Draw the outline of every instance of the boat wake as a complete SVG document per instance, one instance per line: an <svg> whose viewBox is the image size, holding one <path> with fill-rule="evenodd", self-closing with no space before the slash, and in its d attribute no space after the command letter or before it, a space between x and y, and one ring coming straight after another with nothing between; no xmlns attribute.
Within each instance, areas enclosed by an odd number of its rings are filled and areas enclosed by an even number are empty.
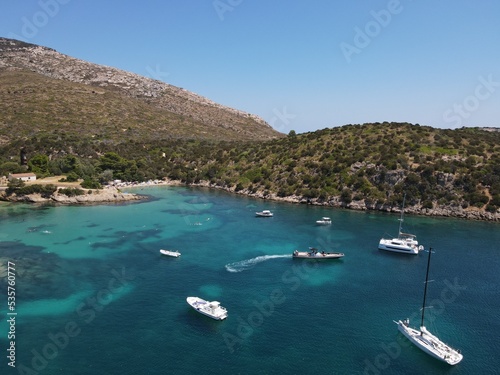
<svg viewBox="0 0 500 375"><path fill-rule="evenodd" d="M226 263L225 267L228 272L234 272L232 273L240 272L248 270L252 268L257 264L266 261L270 259L283 258L291 258L291 254L285 254L281 255L265 255L245 260L227 264Z"/></svg>

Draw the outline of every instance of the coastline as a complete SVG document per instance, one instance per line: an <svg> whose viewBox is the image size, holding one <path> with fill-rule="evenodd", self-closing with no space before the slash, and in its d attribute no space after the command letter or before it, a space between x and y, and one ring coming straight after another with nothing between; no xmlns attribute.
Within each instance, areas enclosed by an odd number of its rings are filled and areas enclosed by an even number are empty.
<svg viewBox="0 0 500 375"><path fill-rule="evenodd" d="M302 197L294 196L280 197L275 194L271 194L265 195L261 192L252 193L245 189L238 191L233 188L223 187L213 184L208 181L201 181L197 183L186 184L178 180L170 180L166 179L157 185L172 186L203 187L212 189L223 190L231 193L253 197L265 200L270 200L298 204L308 204L312 205L355 210L360 211L375 211L391 213L401 213L401 207L377 202L354 201L347 203L340 201L340 196L334 197L326 201L320 201L316 198L308 199ZM441 206L436 204L432 209L426 208L419 206L409 206L405 207L405 213L414 215L425 216L458 218L468 220L500 222L500 212L492 213L475 207L465 209L460 206ZM142 186L152 186L150 185L139 185ZM126 186L130 188L135 186Z"/></svg>
<svg viewBox="0 0 500 375"><path fill-rule="evenodd" d="M85 205L111 203L119 203L145 200L149 198L147 196L119 191L116 187L106 187L102 189L81 189L87 192L86 194L73 196L69 196L56 192L48 197L42 197L39 193L19 196L14 195L6 196L4 191L0 193L0 200L7 202L38 203L51 203L67 205Z"/></svg>
<svg viewBox="0 0 500 375"><path fill-rule="evenodd" d="M208 181L203 181L188 184L178 180L164 179L162 180L153 180L141 183L131 182L122 182L106 186L102 189L81 189L92 193L70 197L57 192L46 198L38 194L25 195L18 197L14 196L6 197L4 193L0 191L0 201L32 203L52 203L68 205L83 205L130 202L149 199L149 196L120 191L120 189L129 189L159 186L170 186L201 187L226 191L230 193L252 197L264 200L278 201L296 204L307 204L327 207L349 209L359 211L375 211L391 213L401 213L401 207L384 203L360 201L353 200L349 203L342 202L339 196L333 197L326 201L321 201L316 198L309 199L297 196L280 197L272 193L265 195L261 191L253 193L245 189L237 191L234 187L224 187L212 184ZM493 213L474 207L465 209L460 206L441 206L436 204L432 209L419 206L405 206L405 213L421 216L446 217L480 221L500 222L500 212Z"/></svg>

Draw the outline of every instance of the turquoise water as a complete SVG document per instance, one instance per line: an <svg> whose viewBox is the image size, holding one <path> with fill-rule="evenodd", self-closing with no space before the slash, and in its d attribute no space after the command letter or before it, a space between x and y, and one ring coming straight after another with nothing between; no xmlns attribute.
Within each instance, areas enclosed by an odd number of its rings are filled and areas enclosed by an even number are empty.
<svg viewBox="0 0 500 375"><path fill-rule="evenodd" d="M37 207L21 205L0 205L0 268L13 261L16 269L16 369L10 368L5 354L0 361L0 373L83 374L237 374L495 374L500 367L500 224L406 216L407 231L417 233L422 244L436 249L432 260L428 299L433 308L426 311L428 328L464 354L464 361L453 367L440 363L405 342L392 321L409 317L418 324L427 255L409 256L377 251L378 240L387 233L396 234L398 226L397 215L361 212L263 201L201 189L155 187L140 190L153 198L145 203L80 207ZM219 322L196 313L185 302L188 295L218 301L229 310L229 319ZM293 249L305 250L310 246L345 253L345 259L318 263L291 259ZM0 287L0 343L3 353L8 352L7 279L4 275ZM180 249L181 258L161 257L159 248ZM272 218L255 218L254 212L270 208L276 215ZM315 220L329 215L334 223L327 227L314 226Z"/></svg>

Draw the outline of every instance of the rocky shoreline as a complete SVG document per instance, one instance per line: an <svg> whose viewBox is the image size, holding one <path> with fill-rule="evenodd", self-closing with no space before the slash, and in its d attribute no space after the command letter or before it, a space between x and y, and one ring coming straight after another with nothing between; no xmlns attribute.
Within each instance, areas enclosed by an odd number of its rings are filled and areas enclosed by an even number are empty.
<svg viewBox="0 0 500 375"><path fill-rule="evenodd" d="M205 187L213 189L223 190L231 193L254 197L259 199L279 201L300 204L308 204L320 206L350 209L361 211L375 211L397 213L401 213L401 207L383 203L359 201L353 201L347 204L341 201L339 197L334 197L327 201L320 201L315 198L311 199L295 196L280 197L275 194L271 194L265 195L261 192L253 193L245 189L238 191L233 187L230 188L218 186L207 181L201 181L197 183L185 184L180 181L173 181L171 180L166 182L167 185L178 186L190 186ZM469 220L475 220L500 222L500 212L493 213L474 207L465 209L460 206L440 206L436 204L432 209L426 208L419 206L411 206L405 207L405 213L422 216L459 218Z"/></svg>
<svg viewBox="0 0 500 375"><path fill-rule="evenodd" d="M39 203L53 203L69 205L74 204L84 205L89 204L116 203L138 201L148 199L146 196L133 193L121 192L118 187L130 189L137 187L160 186L183 186L202 187L227 191L231 193L253 197L265 200L269 200L300 204L306 204L329 207L350 209L360 211L375 211L393 213L401 213L401 207L378 202L354 201L348 203L342 202L339 197L334 197L327 201L320 201L316 198L308 199L297 196L280 197L275 194L264 195L261 191L253 193L245 189L236 191L234 187L230 188L212 184L208 181L186 184L179 180L167 180L136 184L126 183L116 186L108 186L103 189L95 190L89 189L93 193L70 197L56 192L48 198L43 197L39 194L19 196L14 195L6 197L4 193L0 193L0 200L12 202ZM459 218L469 220L475 220L500 222L500 212L493 213L477 208L463 208L459 206L443 206L435 205L432 209L415 206L405 206L405 213L422 216Z"/></svg>
<svg viewBox="0 0 500 375"><path fill-rule="evenodd" d="M56 192L48 197L43 197L39 194L31 194L18 196L14 194L7 196L3 191L0 195L0 200L11 202L38 203L53 203L67 205L79 205L110 203L118 203L144 200L148 198L147 196L123 192L114 187L107 187L104 189L85 189L86 194L74 196L69 196Z"/></svg>

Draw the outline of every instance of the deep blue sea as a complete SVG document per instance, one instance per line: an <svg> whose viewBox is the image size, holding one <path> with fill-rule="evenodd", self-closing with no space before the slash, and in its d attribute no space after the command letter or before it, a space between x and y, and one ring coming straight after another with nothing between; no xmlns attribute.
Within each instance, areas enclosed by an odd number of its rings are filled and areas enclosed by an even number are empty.
<svg viewBox="0 0 500 375"><path fill-rule="evenodd" d="M423 295L427 253L423 252L416 256L383 252L376 248L382 235L397 235L399 215L272 202L203 189L175 187L151 187L131 191L152 196L147 202L115 205L40 207L16 204L0 205L0 350L0 374L231 374L500 374L500 224L452 219L405 216L405 230L417 234L421 244L434 249L431 265L426 326L444 341L463 352L464 360L453 368L434 359L405 342L393 320L409 318L417 327ZM215 321L194 311L186 302L188 295L221 302L230 315L223 321ZM294 249L305 250L310 246L346 253L342 260L314 261L291 259ZM14 267L15 309L8 311L8 261ZM160 248L180 250L181 258L160 256ZM332 217L332 226L319 227L314 223L323 216ZM255 211L272 209L274 218L255 218ZM10 341L14 341L15 368L9 366ZM16 337L9 340L8 331Z"/></svg>

